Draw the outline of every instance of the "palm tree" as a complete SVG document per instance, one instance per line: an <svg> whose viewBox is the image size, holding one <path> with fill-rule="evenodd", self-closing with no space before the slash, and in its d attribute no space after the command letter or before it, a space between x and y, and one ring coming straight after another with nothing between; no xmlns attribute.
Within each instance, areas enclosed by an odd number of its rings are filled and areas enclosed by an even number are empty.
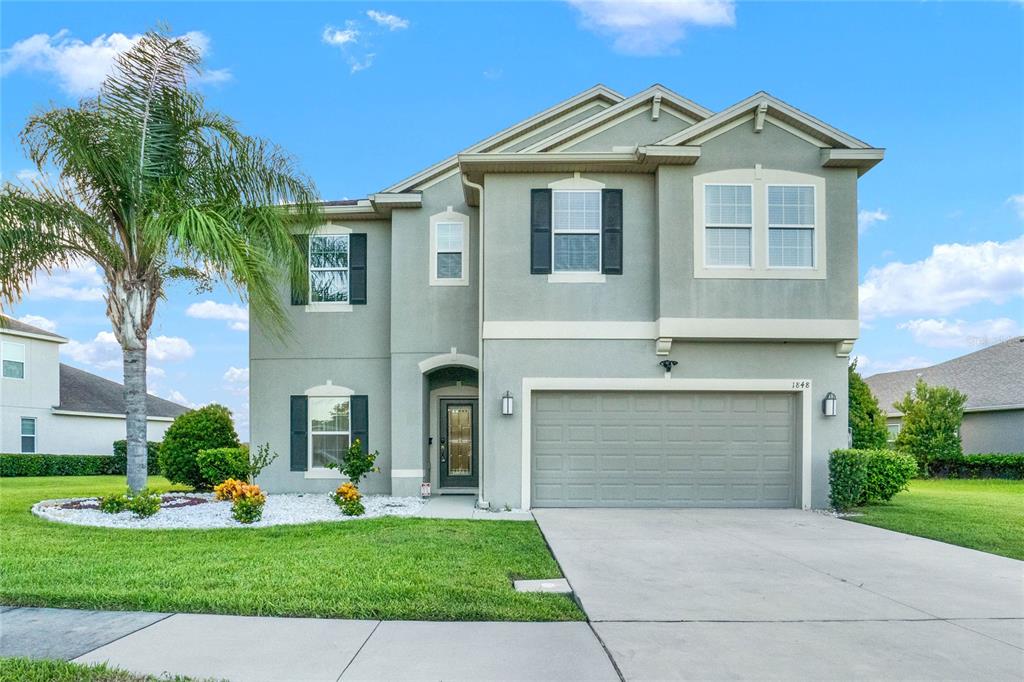
<svg viewBox="0 0 1024 682"><path fill-rule="evenodd" d="M22 146L42 174L52 165L56 178L19 186L6 182L0 190L0 305L14 304L29 290L37 273L63 268L87 258L104 272L107 315L123 352L129 487L137 491L146 485L146 347L155 311L170 279L188 279L202 291L218 280L247 300L252 313L282 337L288 328L278 291L283 272L301 272L304 257L290 234L293 224L306 231L317 222L320 211L312 182L296 168L290 156L269 142L242 134L233 119L206 109L202 97L188 88L188 78L199 73L200 55L184 38L172 38L164 28L149 32L121 56L96 97L83 100L77 108L54 108L30 117L21 134Z"/></svg>

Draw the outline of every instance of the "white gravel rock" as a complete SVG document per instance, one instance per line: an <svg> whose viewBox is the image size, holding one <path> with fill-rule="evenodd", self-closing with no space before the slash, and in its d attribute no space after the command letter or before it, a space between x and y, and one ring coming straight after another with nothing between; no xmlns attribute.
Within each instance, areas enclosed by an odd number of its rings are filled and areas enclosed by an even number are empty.
<svg viewBox="0 0 1024 682"><path fill-rule="evenodd" d="M363 496L366 513L358 517L345 516L327 493L287 494L268 494L261 521L250 524L241 524L231 517L231 502L214 500L212 494L186 493L183 496L209 499L208 503L176 508L163 508L150 518L138 518L128 511L112 514L102 512L97 509L62 509L61 504L78 501L94 501L96 498L74 498L42 501L32 506L32 513L47 520L77 525L139 529L200 529L254 527L348 521L386 516L412 517L422 508L423 499L415 497Z"/></svg>

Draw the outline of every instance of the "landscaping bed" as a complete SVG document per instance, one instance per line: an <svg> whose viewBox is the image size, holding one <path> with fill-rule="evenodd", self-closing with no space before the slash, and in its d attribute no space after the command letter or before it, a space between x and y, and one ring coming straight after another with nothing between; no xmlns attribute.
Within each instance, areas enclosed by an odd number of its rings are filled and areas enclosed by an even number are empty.
<svg viewBox="0 0 1024 682"><path fill-rule="evenodd" d="M352 522L197 530L137 530L80 526L49 522L31 514L31 507L40 500L83 498L125 491L125 478L117 476L3 478L0 484L0 604L121 610L380 619L533 621L582 620L584 616L572 599L558 595L516 593L510 580L558 578L562 575L535 523L387 517ZM164 495L173 488L164 479L150 478L150 487Z"/></svg>
<svg viewBox="0 0 1024 682"><path fill-rule="evenodd" d="M33 505L31 513L48 520L77 525L141 529L194 529L235 528L244 526L232 517L232 502L216 500L211 493L163 493L161 500L160 511L152 516L141 518L128 511L109 513L101 511L97 497L44 500ZM344 515L332 499L325 493L307 494L269 494L261 518L245 527L262 527L323 522L336 522L392 516L413 516L423 505L422 498L379 496L367 496L363 498L366 514L357 517Z"/></svg>

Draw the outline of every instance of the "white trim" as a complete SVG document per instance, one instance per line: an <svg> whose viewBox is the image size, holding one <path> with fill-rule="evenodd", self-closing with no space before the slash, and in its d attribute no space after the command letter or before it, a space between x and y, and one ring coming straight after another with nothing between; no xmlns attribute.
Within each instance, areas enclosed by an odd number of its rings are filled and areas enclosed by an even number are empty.
<svg viewBox="0 0 1024 682"><path fill-rule="evenodd" d="M603 183L589 178L582 177L580 172L574 172L573 176L550 182L547 187L553 190L602 190L607 186Z"/></svg>
<svg viewBox="0 0 1024 682"><path fill-rule="evenodd" d="M541 321L485 321L483 325L483 339L638 339L647 340L656 338L656 323L643 321L566 321L545 320Z"/></svg>
<svg viewBox="0 0 1024 682"><path fill-rule="evenodd" d="M859 319L769 318L690 318L662 317L655 321L583 321L561 320L492 320L484 322L482 337L487 340L528 339L556 340L561 339L599 340L607 339L648 340L675 338L680 339L738 339L775 341L792 340L815 341L848 341L859 337Z"/></svg>
<svg viewBox="0 0 1024 682"><path fill-rule="evenodd" d="M556 378L524 377L522 381L522 415L521 424L522 508L527 511L531 506L531 439L532 392L542 390L627 391L705 391L794 393L800 397L800 453L801 507L806 510L811 509L812 493L812 433L811 429L812 407L812 381L804 379L683 379L661 378Z"/></svg>
<svg viewBox="0 0 1024 682"><path fill-rule="evenodd" d="M304 473L304 479L322 479L349 480L340 471L332 469L320 468L309 468Z"/></svg>
<svg viewBox="0 0 1024 682"><path fill-rule="evenodd" d="M38 421L36 417L31 417L21 416L19 422L19 452L23 454L34 454L39 453L38 442ZM29 452L25 452L23 442L26 437L32 437L32 450ZM32 434L26 434L23 431L23 426L25 421L30 421L32 424Z"/></svg>
<svg viewBox="0 0 1024 682"><path fill-rule="evenodd" d="M581 273L589 275L601 274L603 270L603 195L600 188L582 188L568 189L564 188L552 190L551 203L551 274L563 275L568 274L575 276ZM597 194L598 210L598 216L597 227L584 230L560 229L555 226L556 194L577 194L575 193L592 194ZM596 235L598 243L598 262L595 270L556 270L555 266L556 256L556 238L558 234L575 236L582 235ZM579 177L578 182L582 184L588 182Z"/></svg>
<svg viewBox="0 0 1024 682"><path fill-rule="evenodd" d="M305 307L306 312L346 312L351 311L351 243L350 236L352 232L351 228L339 225L328 223L315 230L311 231L307 236L307 280L308 302ZM346 243L346 252L347 262L343 270L346 274L346 283L348 287L345 301L313 301L312 272L317 271L341 271L341 268L313 268L310 256L312 238L322 236L344 236Z"/></svg>
<svg viewBox="0 0 1024 682"><path fill-rule="evenodd" d="M448 366L460 366L469 368L480 371L480 360L475 356L453 352L452 353L436 355L421 361L417 364L422 374L425 374L437 368Z"/></svg>
<svg viewBox="0 0 1024 682"><path fill-rule="evenodd" d="M306 424L307 436L307 459L306 478L339 478L343 476L339 469L332 469L325 467L317 467L313 465L313 456L312 443L315 435L347 435L350 447L352 443L351 402L352 391L344 387L333 386L329 381L327 384L309 389L305 392L307 399L312 398L322 399L327 398L339 398L349 404L349 412L348 416L349 422L347 431L324 431L314 432L312 428L313 417L311 408L307 407L307 420ZM318 475L323 473L336 475Z"/></svg>
<svg viewBox="0 0 1024 682"><path fill-rule="evenodd" d="M316 313L337 313L352 312L353 308L352 304L339 302L315 302L304 305L305 312Z"/></svg>
<svg viewBox="0 0 1024 682"><path fill-rule="evenodd" d="M825 279L827 275L827 229L826 182L824 177L791 171L762 168L758 165L753 168L740 168L709 172L695 176L692 182L693 202L693 278L756 279ZM705 186L718 184L739 185L752 185L752 214L753 224L751 238L752 261L750 267L711 266L706 264L705 235ZM815 222L813 238L813 267L776 267L768 265L768 207L767 202L768 186L783 185L813 186L815 196Z"/></svg>
<svg viewBox="0 0 1024 682"><path fill-rule="evenodd" d="M29 379L28 344L12 341L6 341L0 340L0 379L4 380L21 381L26 381ZM5 360L4 348L9 346L21 348L22 377L10 377L3 374L3 363ZM15 359L10 361L17 362Z"/></svg>
<svg viewBox="0 0 1024 682"><path fill-rule="evenodd" d="M89 417L118 419L125 420L126 414L119 414L103 413L83 411L65 410L57 408L51 408L51 414L61 416ZM169 417L147 416L147 421L168 422L173 422L175 418Z"/></svg>
<svg viewBox="0 0 1024 682"><path fill-rule="evenodd" d="M23 331L0 326L0 335L8 335L28 338L62 344L69 342L67 338L59 336L52 336Z"/></svg>
<svg viewBox="0 0 1024 682"><path fill-rule="evenodd" d="M470 216L453 211L450 205L445 211L429 216L429 258L428 269L430 286L468 286L470 281L469 269L470 265ZM438 278L437 273L437 228L439 224L461 224L462 240L461 258L462 264L462 275L458 278Z"/></svg>
<svg viewBox="0 0 1024 682"><path fill-rule="evenodd" d="M424 469L391 469L391 478L418 478L422 479L424 475Z"/></svg>
<svg viewBox="0 0 1024 682"><path fill-rule="evenodd" d="M1009 411L1024 410L1024 404L1010 404L1006 405L987 406L967 408L963 409L965 413L987 412L998 411Z"/></svg>
<svg viewBox="0 0 1024 682"><path fill-rule="evenodd" d="M600 272L582 271L564 271L560 272L553 272L547 276L548 283L606 283L607 279L606 275Z"/></svg>
<svg viewBox="0 0 1024 682"><path fill-rule="evenodd" d="M356 394L354 390L344 386L334 385L331 380L327 380L325 384L320 385L308 388L304 393L307 397L350 397Z"/></svg>
<svg viewBox="0 0 1024 682"><path fill-rule="evenodd" d="M477 419L477 464L478 482L475 488L459 488L459 490L478 492L482 491L481 482L482 470L481 465L483 448L479 428L483 421L480 413L479 396L479 387L460 385L436 388L430 391L428 397L428 432L430 439L427 452L430 471L429 479L433 490L439 495L454 488L440 488L440 468L439 453L440 403L441 399L462 399L476 401Z"/></svg>

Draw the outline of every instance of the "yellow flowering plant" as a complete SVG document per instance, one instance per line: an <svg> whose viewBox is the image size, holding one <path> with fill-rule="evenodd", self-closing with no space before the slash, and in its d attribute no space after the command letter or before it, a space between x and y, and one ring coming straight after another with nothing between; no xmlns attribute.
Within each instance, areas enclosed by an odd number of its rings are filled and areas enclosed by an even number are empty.
<svg viewBox="0 0 1024 682"><path fill-rule="evenodd" d="M346 482L337 488L331 496L334 501L346 516L358 516L365 513L365 508L361 501L362 495L357 486L350 482Z"/></svg>
<svg viewBox="0 0 1024 682"><path fill-rule="evenodd" d="M232 516L241 523L251 523L260 520L266 499L266 493L260 489L259 485L251 484L235 479L229 479L214 487L214 493L217 500L232 501Z"/></svg>

